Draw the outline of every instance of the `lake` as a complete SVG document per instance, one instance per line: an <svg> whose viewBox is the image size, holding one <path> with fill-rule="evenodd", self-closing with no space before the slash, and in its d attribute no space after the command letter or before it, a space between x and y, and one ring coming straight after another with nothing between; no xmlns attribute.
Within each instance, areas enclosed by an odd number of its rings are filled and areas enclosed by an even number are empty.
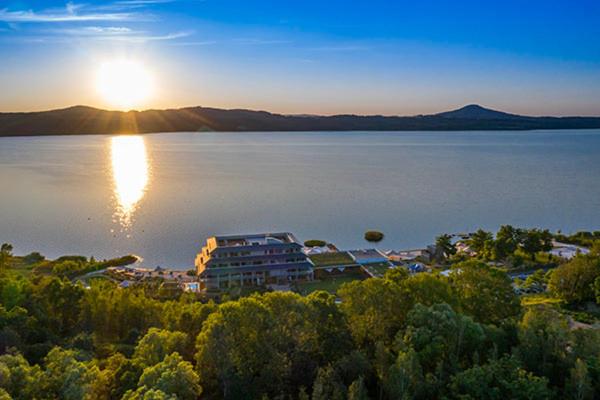
<svg viewBox="0 0 600 400"><path fill-rule="evenodd" d="M300 239L325 239L344 249L372 247L362 239L365 229L379 229L387 235L377 247L381 249L406 249L429 245L440 233L470 231L480 227L495 231L502 223L523 227L541 227L566 232L600 229L600 130L578 131L486 132L328 132L274 133L173 133L136 136L103 136L0 138L0 241L13 243L17 254L39 251L50 258L71 253L106 258L132 253L142 256L146 267L192 268L194 257L209 235L291 230Z"/></svg>

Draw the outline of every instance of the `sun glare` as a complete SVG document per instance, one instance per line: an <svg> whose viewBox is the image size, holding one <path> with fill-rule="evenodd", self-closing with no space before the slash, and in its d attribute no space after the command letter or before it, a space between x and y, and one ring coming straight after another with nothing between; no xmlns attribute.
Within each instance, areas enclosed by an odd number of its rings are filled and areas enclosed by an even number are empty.
<svg viewBox="0 0 600 400"><path fill-rule="evenodd" d="M112 168L114 183L114 190L117 206L115 214L115 218L121 225L125 229L129 228L132 224L133 215L137 208L138 204L145 194L149 179L149 165L144 138L140 136L116 136L111 139L111 150Z"/></svg>
<svg viewBox="0 0 600 400"><path fill-rule="evenodd" d="M152 93L153 87L153 80L151 75L143 64L134 61L126 60L116 60L104 63L98 68L96 84L98 92L111 106L123 109L128 109L142 105L149 97Z"/></svg>

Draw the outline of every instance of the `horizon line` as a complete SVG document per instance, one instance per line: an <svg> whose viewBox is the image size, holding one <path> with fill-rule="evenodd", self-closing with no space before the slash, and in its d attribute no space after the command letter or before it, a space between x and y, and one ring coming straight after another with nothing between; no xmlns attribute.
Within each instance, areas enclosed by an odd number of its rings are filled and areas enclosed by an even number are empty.
<svg viewBox="0 0 600 400"><path fill-rule="evenodd" d="M77 104L70 106L38 110L22 111L0 111L0 114L17 114L40 113L60 111L77 108L87 108L107 112L134 113L139 113L151 111L173 111L194 108L216 109L227 111L242 111L263 112L276 115L299 117L326 117L345 116L368 117L388 117L411 118L432 116L462 110L469 107L476 107L486 111L490 111L500 113L521 117L542 118L600 118L600 115L589 115L585 116L579 115L541 115L521 114L487 107L477 103L469 103L457 108L453 108L432 113L406 114L376 114L344 113L320 114L299 112L295 113L287 113L270 111L265 109L257 109L241 107L219 107L200 105L192 105L175 107L138 109L132 108L127 110L111 109L83 104Z"/></svg>

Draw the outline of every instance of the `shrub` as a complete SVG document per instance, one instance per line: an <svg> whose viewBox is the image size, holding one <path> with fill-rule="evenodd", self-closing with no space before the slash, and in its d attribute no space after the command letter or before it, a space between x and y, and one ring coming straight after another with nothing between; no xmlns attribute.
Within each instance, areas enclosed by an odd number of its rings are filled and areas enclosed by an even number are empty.
<svg viewBox="0 0 600 400"><path fill-rule="evenodd" d="M370 230L371 231L366 231L364 235L365 240L369 241L370 242L377 242L381 241L384 237L383 233L378 231Z"/></svg>
<svg viewBox="0 0 600 400"><path fill-rule="evenodd" d="M325 241L316 239L311 239L313 240L308 240L304 242L304 246L307 247L322 247L326 245L327 244Z"/></svg>

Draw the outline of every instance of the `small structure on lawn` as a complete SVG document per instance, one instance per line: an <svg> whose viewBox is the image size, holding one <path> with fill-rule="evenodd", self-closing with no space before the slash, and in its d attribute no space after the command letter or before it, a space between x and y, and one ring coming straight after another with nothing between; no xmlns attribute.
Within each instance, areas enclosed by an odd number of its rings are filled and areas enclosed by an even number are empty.
<svg viewBox="0 0 600 400"><path fill-rule="evenodd" d="M419 263L415 263L408 266L408 268L409 272L413 274L425 272L427 272L427 268L423 264Z"/></svg>
<svg viewBox="0 0 600 400"><path fill-rule="evenodd" d="M414 249L410 250L390 250L383 253L388 257L388 259L395 263L402 263L420 260L420 261L425 262L430 262L431 258L431 255L428 249Z"/></svg>

